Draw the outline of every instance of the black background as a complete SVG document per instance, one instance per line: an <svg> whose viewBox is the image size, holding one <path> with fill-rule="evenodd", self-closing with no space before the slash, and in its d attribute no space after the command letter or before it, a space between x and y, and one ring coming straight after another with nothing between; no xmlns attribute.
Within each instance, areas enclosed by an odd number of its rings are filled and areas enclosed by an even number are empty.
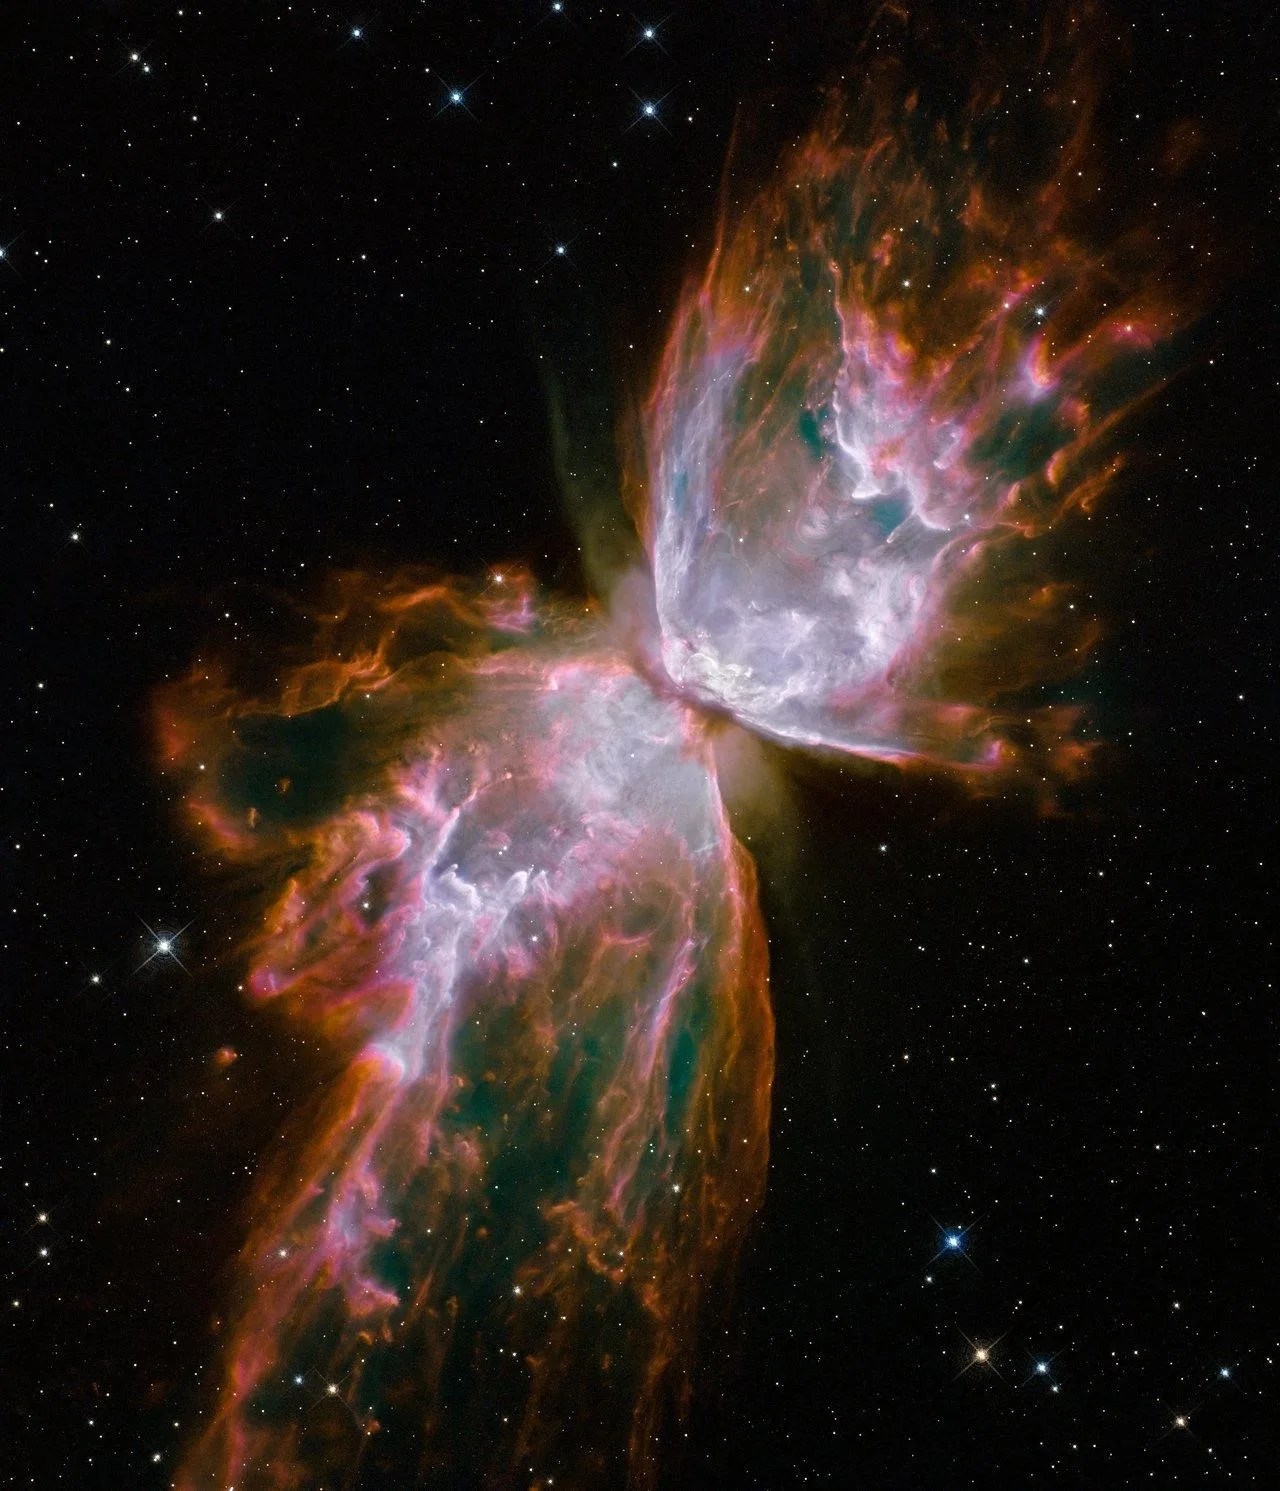
<svg viewBox="0 0 1280 1491"><path fill-rule="evenodd" d="M735 109L774 110L780 137L864 31L866 14L833 5L669 3L670 14L551 4L145 7L120 2L32 9L3 44L0 311L8 728L0 809L3 862L0 1485L166 1486L213 1354L210 1334L253 1162L314 1074L317 1056L241 1008L235 989L236 908L203 875L150 758L149 697L201 649L270 648L299 596L333 565L434 561L461 572L520 557L554 588L584 584L565 491L609 489L610 431L645 382L684 273L705 254ZM1277 177L1275 27L1250 8L1177 6L1133 18L1107 107L1135 121L1111 148L1116 192L1142 191L1136 164L1173 121L1193 116L1210 130L1200 198L1234 264L1200 329L1196 361L1140 426L1144 474L1118 494L1099 541L1097 582L1112 628L1085 682L1110 751L1103 770L1053 818L1019 802L970 803L945 784L791 761L792 806L759 842L780 1037L770 1197L741 1268L733 1328L709 1347L708 1379L673 1486L1275 1485L1267 1403L1275 1392L1274 1011L1272 823L1275 347L1270 221ZM967 27L1034 31L1034 11L965 7ZM182 934L183 963L150 963L142 920ZM558 476L550 410L568 425L571 481ZM939 1256L940 1227L965 1228L965 1257ZM962 1367L996 1338L992 1371ZM224 1073L210 1059L223 1044L241 1053Z"/></svg>

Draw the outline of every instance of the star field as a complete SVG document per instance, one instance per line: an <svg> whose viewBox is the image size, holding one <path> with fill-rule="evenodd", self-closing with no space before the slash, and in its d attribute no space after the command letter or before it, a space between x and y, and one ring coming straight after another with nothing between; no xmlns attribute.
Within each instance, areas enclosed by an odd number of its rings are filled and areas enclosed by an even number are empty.
<svg viewBox="0 0 1280 1491"><path fill-rule="evenodd" d="M0 366L9 677L0 800L6 996L0 1007L5 1142L0 1148L0 1487L166 1487L206 1405L213 1344L256 1161L327 1072L322 1049L248 1008L241 989L243 877L207 875L177 824L178 800L151 767L150 701L157 686L234 647L275 667L320 579L333 568L432 562L503 585L507 563L527 563L547 587L578 594L592 547L626 543L605 518L619 485L618 432L644 392L684 277L705 258L736 120L747 165L794 137L867 24L844 6L692 3L653 9L497 0L488 5L46 8L19 21L2 61L8 168L0 194ZM777 802L729 805L759 865L779 1038L768 1197L710 1341L674 1487L959 1487L1272 1485L1278 1327L1270 1293L1275 1153L1274 584L1274 206L1277 177L1275 26L1260 10L1199 15L1159 5L1121 18L1131 53L1105 106L1124 189L1150 194L1160 231L1229 270L1178 377L1141 420L1132 472L1098 518L1087 600L1107 622L1097 654L1061 697L1088 702L1096 765L1050 812L1015 794L973 801L944 781L763 751L778 770ZM347 1385L306 1370L282 1385L302 1426L365 1420ZM1192 152L1207 235L1166 207L1156 159ZM1004 34L1025 24L1013 7L981 6L971 24Z"/></svg>

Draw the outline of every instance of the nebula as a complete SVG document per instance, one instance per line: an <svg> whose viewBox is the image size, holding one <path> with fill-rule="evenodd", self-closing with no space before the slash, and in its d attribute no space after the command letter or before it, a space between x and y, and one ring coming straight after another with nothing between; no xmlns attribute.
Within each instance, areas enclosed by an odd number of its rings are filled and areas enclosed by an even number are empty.
<svg viewBox="0 0 1280 1491"><path fill-rule="evenodd" d="M977 103L962 133L923 118L916 97L892 68L851 107L841 94L749 210L725 217L707 271L685 294L645 414L642 524L652 565L663 668L679 688L773 739L881 759L996 771L1038 744L1052 772L1068 768L1079 750L1073 711L1023 707L1018 688L1075 673L1096 632L1070 585L1052 582L1034 544L1064 519L1091 511L1123 464L1113 436L1125 415L1161 381L1154 352L1176 326L1146 233L1133 231L1100 247L1084 238L1077 202L1087 152L1088 84L1072 72L1057 82L1063 134L1052 180L1001 194L992 180L984 119L1000 118L1001 91Z"/></svg>
<svg viewBox="0 0 1280 1491"><path fill-rule="evenodd" d="M540 596L530 576L510 568L473 583L416 575L335 577L306 653L255 683L255 661L200 665L158 708L165 767L184 783L188 816L213 856L247 868L264 910L247 941L248 991L327 1051L334 1077L297 1118L257 1183L214 1403L176 1481L183 1491L284 1491L320 1485L654 1486L693 1389L699 1324L724 1301L733 1260L764 1194L774 1042L753 863L730 829L717 772L716 733L740 727L778 743L953 772L966 782L1055 779L1080 766L1078 714L1034 691L1077 672L1098 627L1075 589L1052 572L1048 534L1088 520L1123 463L1124 417L1164 378L1157 355L1179 326L1142 233L1089 237L1081 211L1090 122L1078 72L1063 72L1045 92L1051 170L998 189L1001 89L975 90L960 126L926 114L900 68L884 67L852 106L842 92L749 204L725 210L709 265L683 295L643 413L642 458L624 483L649 564L615 580L609 607Z"/></svg>
<svg viewBox="0 0 1280 1491"><path fill-rule="evenodd" d="M198 753L212 790L191 808L236 859L292 866L254 944L250 990L343 1054L343 1071L309 1122L305 1143L273 1167L255 1202L260 1222L242 1258L255 1287L230 1337L226 1386L185 1485L313 1486L337 1457L400 1453L399 1422L432 1425L464 1382L472 1404L421 1460L421 1472L499 1481L511 1466L571 1485L644 1477L660 1419L687 1391L690 1320L763 1194L773 1033L752 864L727 827L705 722L679 700L655 693L596 622L544 610L533 624L524 581L508 574L481 599L445 585L395 589L333 625L380 624L378 647L298 676L285 699L217 705L218 685L205 679L200 732L170 719L169 757L176 767ZM298 1386L342 1402L336 1443L300 1432ZM310 775L347 784L340 805L311 801ZM594 1388L585 1400L571 1368L590 1362ZM356 759L372 739L386 751L378 761Z"/></svg>

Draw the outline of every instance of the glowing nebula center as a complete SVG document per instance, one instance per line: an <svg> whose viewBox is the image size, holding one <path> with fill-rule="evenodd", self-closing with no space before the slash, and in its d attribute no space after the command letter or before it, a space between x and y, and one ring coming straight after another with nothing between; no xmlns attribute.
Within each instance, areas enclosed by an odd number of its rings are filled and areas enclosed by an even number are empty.
<svg viewBox="0 0 1280 1491"><path fill-rule="evenodd" d="M325 1485L650 1486L689 1402L698 1321L715 1298L764 1190L773 1045L763 934L751 862L726 821L712 743L723 716L774 740L957 771L971 780L1052 777L1077 763L1075 715L1026 691L1077 670L1094 625L1045 563L1043 537L1068 516L1084 522L1119 466L1118 422L1156 378L1151 352L1175 320L1146 285L1142 244L1088 249L1074 231L1069 180L1085 147L1073 115L1051 179L998 200L977 168L977 133L925 127L910 95L888 89L855 121L831 111L751 206L724 223L707 272L683 296L644 417L645 470L632 477L650 569L628 580L643 621L542 598L515 568L476 584L348 575L335 585L313 652L265 686L208 666L166 696L161 711L166 766L186 781L190 814L217 855L251 869L262 919L248 940L249 990L328 1051L334 1075L268 1164L255 1192L217 1399L177 1481L184 1491L295 1491Z"/></svg>

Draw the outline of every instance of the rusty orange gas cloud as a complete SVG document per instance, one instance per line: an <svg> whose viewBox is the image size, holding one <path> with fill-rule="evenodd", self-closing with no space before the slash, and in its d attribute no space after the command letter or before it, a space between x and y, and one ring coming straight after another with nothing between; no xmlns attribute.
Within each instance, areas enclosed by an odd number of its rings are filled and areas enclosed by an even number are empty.
<svg viewBox="0 0 1280 1491"><path fill-rule="evenodd" d="M879 62L829 100L817 125L750 201L728 192L714 252L681 301L643 413L643 466L628 481L649 564L615 585L612 609L547 598L515 567L470 583L417 576L335 578L309 654L262 684L234 660L200 666L159 705L164 764L185 783L188 817L211 853L249 867L267 910L247 938L247 991L329 1052L333 1074L262 1169L223 1341L218 1393L176 1480L182 1491L294 1491L328 1484L652 1487L690 1398L700 1319L723 1298L732 1261L765 1190L773 1048L764 938L752 864L725 816L713 740L725 717L774 742L985 777L1050 779L1079 765L1075 715L1027 693L1078 671L1096 621L1049 561L1055 526L1086 523L1123 463L1127 414L1158 385L1179 317L1162 295L1141 225L1101 239L1085 213L1097 177L1082 69L1045 64L1045 174L1002 185L1001 89L977 86L960 115L929 114L900 66Z"/></svg>

